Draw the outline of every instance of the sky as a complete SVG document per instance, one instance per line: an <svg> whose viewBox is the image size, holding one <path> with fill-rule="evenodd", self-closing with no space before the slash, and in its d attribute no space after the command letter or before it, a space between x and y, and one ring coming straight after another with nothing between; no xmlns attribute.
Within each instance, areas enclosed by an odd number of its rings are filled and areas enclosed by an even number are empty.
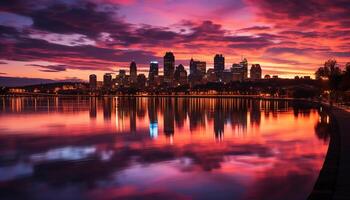
<svg viewBox="0 0 350 200"><path fill-rule="evenodd" d="M128 69L130 62L134 60L138 66L138 73L148 73L149 61L159 61L162 69L162 59L166 51L173 51L177 64L183 64L187 69L191 58L207 62L207 68L212 68L214 54L224 54L227 70L234 63L240 62L242 57L247 57L249 65L258 63L262 66L263 74L277 75L288 78L296 76L314 75L314 71L330 58L334 58L342 65L350 61L350 4L347 0L215 0L74 0L0 0L0 76L56 79L61 80L87 80L89 74L97 74L100 81L104 73L117 73L119 69Z"/></svg>

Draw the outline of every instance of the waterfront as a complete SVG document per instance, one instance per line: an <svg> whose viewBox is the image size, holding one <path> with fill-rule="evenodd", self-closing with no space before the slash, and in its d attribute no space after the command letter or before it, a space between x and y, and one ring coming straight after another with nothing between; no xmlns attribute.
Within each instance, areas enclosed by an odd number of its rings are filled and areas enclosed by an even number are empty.
<svg viewBox="0 0 350 200"><path fill-rule="evenodd" d="M7 198L53 199L127 199L140 197L154 199L211 199L215 198L230 199L306 199L311 192L323 163L328 146L328 138L327 127L330 121L329 116L318 108L301 103L286 101L274 101L250 99L194 98L68 98L49 97L31 98L4 98L0 100L1 109L0 116L1 144L0 197Z"/></svg>

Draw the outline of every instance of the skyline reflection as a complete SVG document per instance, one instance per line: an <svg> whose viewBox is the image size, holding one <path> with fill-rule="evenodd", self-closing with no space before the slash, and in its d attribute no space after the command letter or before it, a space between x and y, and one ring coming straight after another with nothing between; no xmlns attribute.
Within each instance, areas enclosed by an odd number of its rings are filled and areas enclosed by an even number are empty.
<svg viewBox="0 0 350 200"><path fill-rule="evenodd" d="M0 98L0 122L0 159L0 198L61 199L128 199L132 198L171 199L211 199L215 198L234 199L305 199L311 191L325 158L329 137L329 116L319 108L303 103L283 101L273 101L249 99L199 98L70 98L24 98Z"/></svg>

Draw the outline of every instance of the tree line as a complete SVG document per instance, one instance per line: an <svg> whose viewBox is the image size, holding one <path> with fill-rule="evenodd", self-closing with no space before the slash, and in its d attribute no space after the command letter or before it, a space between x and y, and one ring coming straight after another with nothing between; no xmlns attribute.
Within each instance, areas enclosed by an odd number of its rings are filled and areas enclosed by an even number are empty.
<svg viewBox="0 0 350 200"><path fill-rule="evenodd" d="M318 68L315 74L316 80L322 82L322 88L324 92L323 95L328 98L330 102L336 102L349 103L350 99L350 62L346 63L342 71L342 66L334 59L330 59L325 62L323 67Z"/></svg>

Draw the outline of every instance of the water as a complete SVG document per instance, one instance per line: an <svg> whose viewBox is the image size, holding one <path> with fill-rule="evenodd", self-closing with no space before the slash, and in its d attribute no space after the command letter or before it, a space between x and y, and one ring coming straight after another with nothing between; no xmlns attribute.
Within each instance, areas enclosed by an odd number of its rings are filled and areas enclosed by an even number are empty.
<svg viewBox="0 0 350 200"><path fill-rule="evenodd" d="M267 199L271 200L306 199L313 187L323 163L328 146L328 137L323 128L329 123L329 117L319 109L301 103L239 99L190 98L34 98L0 98L0 199L182 199Z"/></svg>

